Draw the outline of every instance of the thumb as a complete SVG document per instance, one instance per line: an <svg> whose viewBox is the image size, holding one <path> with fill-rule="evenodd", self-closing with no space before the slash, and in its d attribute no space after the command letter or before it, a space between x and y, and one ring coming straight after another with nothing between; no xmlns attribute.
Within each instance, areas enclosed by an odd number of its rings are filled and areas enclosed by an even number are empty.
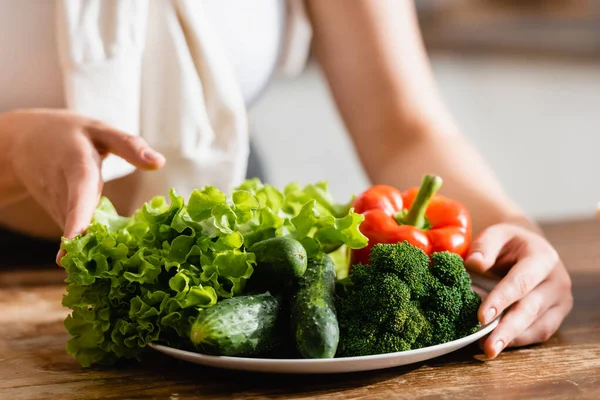
<svg viewBox="0 0 600 400"><path fill-rule="evenodd" d="M98 165L91 164L89 167L85 166L82 170L74 171L67 178L68 184L67 209L63 235L66 238L71 239L84 232L90 223L99 200L100 195L102 191L102 182L100 178L100 171ZM66 253L62 248L57 255L56 261L60 266L60 260Z"/></svg>
<svg viewBox="0 0 600 400"><path fill-rule="evenodd" d="M503 225L494 225L482 231L472 243L470 247L469 252L465 259L465 267L474 272L485 275L495 264L502 250L513 235L507 227Z"/></svg>

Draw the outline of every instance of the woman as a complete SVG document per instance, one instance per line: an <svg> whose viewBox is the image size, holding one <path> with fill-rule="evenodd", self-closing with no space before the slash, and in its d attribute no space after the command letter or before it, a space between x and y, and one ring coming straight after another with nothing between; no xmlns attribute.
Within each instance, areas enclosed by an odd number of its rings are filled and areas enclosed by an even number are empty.
<svg viewBox="0 0 600 400"><path fill-rule="evenodd" d="M402 188L416 183L424 172L438 173L445 178L445 194L461 201L471 210L477 236L466 259L466 266L475 273L490 274L503 277L480 307L479 316L482 323L490 322L501 313L505 313L498 327L482 344L487 357L494 358L507 346L519 346L545 341L555 332L572 307L571 282L563 263L537 227L505 194L493 174L470 144L460 134L437 92L419 34L414 9L410 2L359 0L349 2L342 0L307 0L305 5L313 30L313 46L337 105L370 179L375 183L383 183ZM139 172L159 169L165 165L165 157L153 149L142 139L123 128L116 129L111 124L63 109L65 103L43 104L32 97L28 104L10 105L11 99L0 96L4 111L0 121L0 225L33 237L57 238L61 235L72 237L82 232L89 222L99 196L104 193L113 200L122 213L129 213L140 201L134 194L150 184L139 176L160 176ZM103 158L109 153L125 160L139 169L135 173L114 174L111 181L103 183L101 166ZM0 1L0 7L14 10L27 2ZM180 22L185 20L185 1L175 1ZM218 16L209 12L204 15L209 21ZM14 14L2 11L4 19ZM196 65L198 74L202 75L201 66ZM121 100L117 90L114 102ZM53 106L45 110L33 107ZM173 158L167 155L167 167ZM270 2L270 7L276 7L278 2ZM31 26L21 20L20 26ZM40 59L42 65L51 61ZM230 109L236 110L232 100ZM147 137L142 125L142 136Z"/></svg>

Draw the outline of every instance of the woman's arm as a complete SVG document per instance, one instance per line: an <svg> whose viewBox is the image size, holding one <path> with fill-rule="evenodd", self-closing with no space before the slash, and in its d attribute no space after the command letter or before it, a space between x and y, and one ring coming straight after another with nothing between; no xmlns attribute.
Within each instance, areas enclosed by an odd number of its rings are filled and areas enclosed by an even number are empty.
<svg viewBox="0 0 600 400"><path fill-rule="evenodd" d="M430 67L419 33L412 1L361 0L349 2L342 0L308 1L315 37L314 47L342 116L370 179L375 183L389 184L402 189L419 185L423 173L435 173L445 178L442 193L462 201L472 212L476 232L491 224L524 217L523 213L504 193L493 173L470 144L463 138L443 104L435 86Z"/></svg>
<svg viewBox="0 0 600 400"><path fill-rule="evenodd" d="M539 233L539 228L506 196L494 175L476 151L461 135L439 97L419 34L413 1L362 0L306 0L315 35L314 46L339 109L369 176L373 182L404 188L418 184L422 175L429 172L443 176L445 182L442 192L461 201L470 209L478 236L473 243L464 264L473 271L504 277L486 298L478 311L481 323L489 323L501 313L505 313L499 325L482 344L487 356L494 358L507 346L519 346L547 340L557 329L572 307L571 280L555 250Z"/></svg>

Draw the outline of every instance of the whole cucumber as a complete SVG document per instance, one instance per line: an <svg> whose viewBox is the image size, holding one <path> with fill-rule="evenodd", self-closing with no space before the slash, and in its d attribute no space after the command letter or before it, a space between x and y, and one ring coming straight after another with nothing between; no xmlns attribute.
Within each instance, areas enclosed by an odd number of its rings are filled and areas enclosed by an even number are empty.
<svg viewBox="0 0 600 400"><path fill-rule="evenodd" d="M256 258L256 265L252 276L249 281L249 288L256 288L256 290L267 290L276 291L289 284L304 274L307 267L307 254L305 249L300 242L288 237L275 237L255 243L247 251L254 253Z"/></svg>
<svg viewBox="0 0 600 400"><path fill-rule="evenodd" d="M309 260L306 272L298 281L291 302L291 311L292 327L297 349L304 358L331 358L335 356L339 340L339 329L334 302L335 282L335 266L329 255L325 255L319 260Z"/></svg>
<svg viewBox="0 0 600 400"><path fill-rule="evenodd" d="M277 327L282 304L280 299L268 293L258 295L240 296L220 301L214 306L200 312L191 327L190 336L191 342L202 352L210 354L229 356L249 356L258 355L269 350L276 341Z"/></svg>

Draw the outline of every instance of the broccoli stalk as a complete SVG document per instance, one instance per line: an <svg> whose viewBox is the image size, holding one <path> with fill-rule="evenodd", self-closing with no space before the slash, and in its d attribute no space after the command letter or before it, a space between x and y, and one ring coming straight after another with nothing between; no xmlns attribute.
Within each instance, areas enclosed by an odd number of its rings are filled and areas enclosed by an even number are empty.
<svg viewBox="0 0 600 400"><path fill-rule="evenodd" d="M372 248L369 266L359 265L353 266L353 273L345 281L344 290L339 292L337 305L340 328L340 341L337 356L357 356L395 352L435 345L460 338L478 330L477 311L482 299L471 289L471 280L464 267L462 258L454 253L446 252L434 253L430 258L423 251L406 242L393 244L378 244Z"/></svg>

